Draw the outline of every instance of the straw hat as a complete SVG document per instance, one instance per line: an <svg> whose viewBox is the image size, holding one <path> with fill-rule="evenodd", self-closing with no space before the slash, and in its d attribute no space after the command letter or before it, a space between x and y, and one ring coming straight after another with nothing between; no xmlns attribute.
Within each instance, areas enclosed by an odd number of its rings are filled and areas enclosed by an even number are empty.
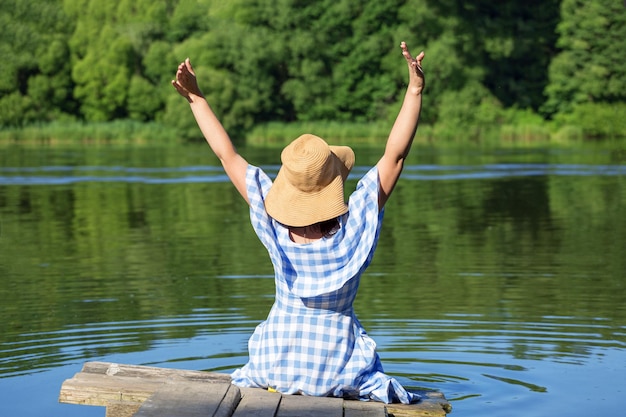
<svg viewBox="0 0 626 417"><path fill-rule="evenodd" d="M329 146L323 139L311 134L304 134L285 147L281 154L282 165L272 186L265 199L265 207L268 214L277 221L287 226L302 227L338 217L348 211L344 198L344 182L353 166L355 159L353 150L346 146Z"/></svg>

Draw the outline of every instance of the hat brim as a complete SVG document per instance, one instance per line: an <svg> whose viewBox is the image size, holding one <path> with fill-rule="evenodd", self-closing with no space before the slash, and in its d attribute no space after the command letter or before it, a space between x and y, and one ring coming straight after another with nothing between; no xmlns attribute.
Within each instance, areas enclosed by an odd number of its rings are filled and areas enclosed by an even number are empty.
<svg viewBox="0 0 626 417"><path fill-rule="evenodd" d="M342 162L341 169L342 175L344 182L355 164L355 156L354 152L350 147L346 146L335 146L331 145L329 147L332 153L336 155L338 159Z"/></svg>

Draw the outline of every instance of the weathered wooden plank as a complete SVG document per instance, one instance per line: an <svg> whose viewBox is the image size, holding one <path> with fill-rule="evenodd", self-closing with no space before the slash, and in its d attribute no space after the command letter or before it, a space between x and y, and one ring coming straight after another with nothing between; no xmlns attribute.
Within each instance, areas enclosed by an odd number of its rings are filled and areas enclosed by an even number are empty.
<svg viewBox="0 0 626 417"><path fill-rule="evenodd" d="M274 417L281 401L281 394L277 393L269 392L266 390L258 388L241 388L242 399L232 417Z"/></svg>
<svg viewBox="0 0 626 417"><path fill-rule="evenodd" d="M349 401L347 399L344 403L344 417L387 417L387 412L384 404L379 402L369 402L355 400Z"/></svg>
<svg viewBox="0 0 626 417"><path fill-rule="evenodd" d="M210 372L151 367L147 366L119 364L115 363L99 362L86 362L82 369L81 373L90 373L111 376L133 377L145 379L175 379L198 380L216 382L230 382L230 375L226 374Z"/></svg>
<svg viewBox="0 0 626 417"><path fill-rule="evenodd" d="M295 395L283 395L277 412L275 417L343 417L343 399L339 398L325 397L318 397Z"/></svg>
<svg viewBox="0 0 626 417"><path fill-rule="evenodd" d="M389 417L445 417L447 413L451 412L452 408L445 398L442 393L434 391L411 391L420 395L421 399L418 403L409 405L401 404L387 404L386 406Z"/></svg>
<svg viewBox="0 0 626 417"><path fill-rule="evenodd" d="M107 403L105 417L133 417L135 413L140 409L141 403L135 402L112 401Z"/></svg>
<svg viewBox="0 0 626 417"><path fill-rule="evenodd" d="M59 401L64 403L103 406L112 401L141 402L145 401L152 393L161 387L164 382L162 380L144 379L133 377L105 377L101 375L85 373L78 373L72 378L65 381L62 385L59 397Z"/></svg>
<svg viewBox="0 0 626 417"><path fill-rule="evenodd" d="M199 371L193 371L107 363L99 362L88 362L83 367L82 371L63 383L59 397L59 401L65 403L106 406L109 401L118 401L143 402L165 383L169 381L189 381L229 383L231 379L229 375Z"/></svg>
<svg viewBox="0 0 626 417"><path fill-rule="evenodd" d="M239 388L233 385L229 382L225 383L231 386L225 395L219 408L213 417L231 417L233 413L238 406L242 398L241 393Z"/></svg>
<svg viewBox="0 0 626 417"><path fill-rule="evenodd" d="M178 382L170 384L165 384L143 403L134 417L214 417L222 415L230 416L240 398L239 389L229 383L202 383ZM218 412L222 407L227 414ZM230 390L231 395L227 395Z"/></svg>

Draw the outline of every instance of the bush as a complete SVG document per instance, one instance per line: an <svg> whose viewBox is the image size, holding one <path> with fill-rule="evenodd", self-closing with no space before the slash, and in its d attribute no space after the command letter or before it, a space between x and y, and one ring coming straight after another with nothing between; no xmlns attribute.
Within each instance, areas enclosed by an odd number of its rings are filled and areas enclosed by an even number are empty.
<svg viewBox="0 0 626 417"><path fill-rule="evenodd" d="M606 139L617 138L626 136L626 103L584 103L574 107L572 112L567 114L560 114L555 117L555 122L559 127L572 126L580 128L584 137L589 138Z"/></svg>

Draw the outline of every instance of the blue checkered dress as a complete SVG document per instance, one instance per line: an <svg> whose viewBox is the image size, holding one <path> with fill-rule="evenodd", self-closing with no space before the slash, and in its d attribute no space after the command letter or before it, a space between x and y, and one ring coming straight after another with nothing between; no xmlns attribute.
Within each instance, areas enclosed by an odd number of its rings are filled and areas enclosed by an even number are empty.
<svg viewBox="0 0 626 417"><path fill-rule="evenodd" d="M384 374L374 342L367 334L355 315L353 305L362 273L370 263L376 246L384 212L378 210L378 171L374 167L361 179L349 200L349 212L340 217L340 229L333 235L308 244L297 244L290 240L288 229L267 215L263 201L272 184L270 178L259 168L249 165L246 179L251 221L256 233L269 252L275 271L276 298L267 319L258 325L249 341L249 362L232 374L233 384L245 387L271 388L283 393L372 399L388 403L416 401L419 397L406 391L396 380Z"/></svg>

